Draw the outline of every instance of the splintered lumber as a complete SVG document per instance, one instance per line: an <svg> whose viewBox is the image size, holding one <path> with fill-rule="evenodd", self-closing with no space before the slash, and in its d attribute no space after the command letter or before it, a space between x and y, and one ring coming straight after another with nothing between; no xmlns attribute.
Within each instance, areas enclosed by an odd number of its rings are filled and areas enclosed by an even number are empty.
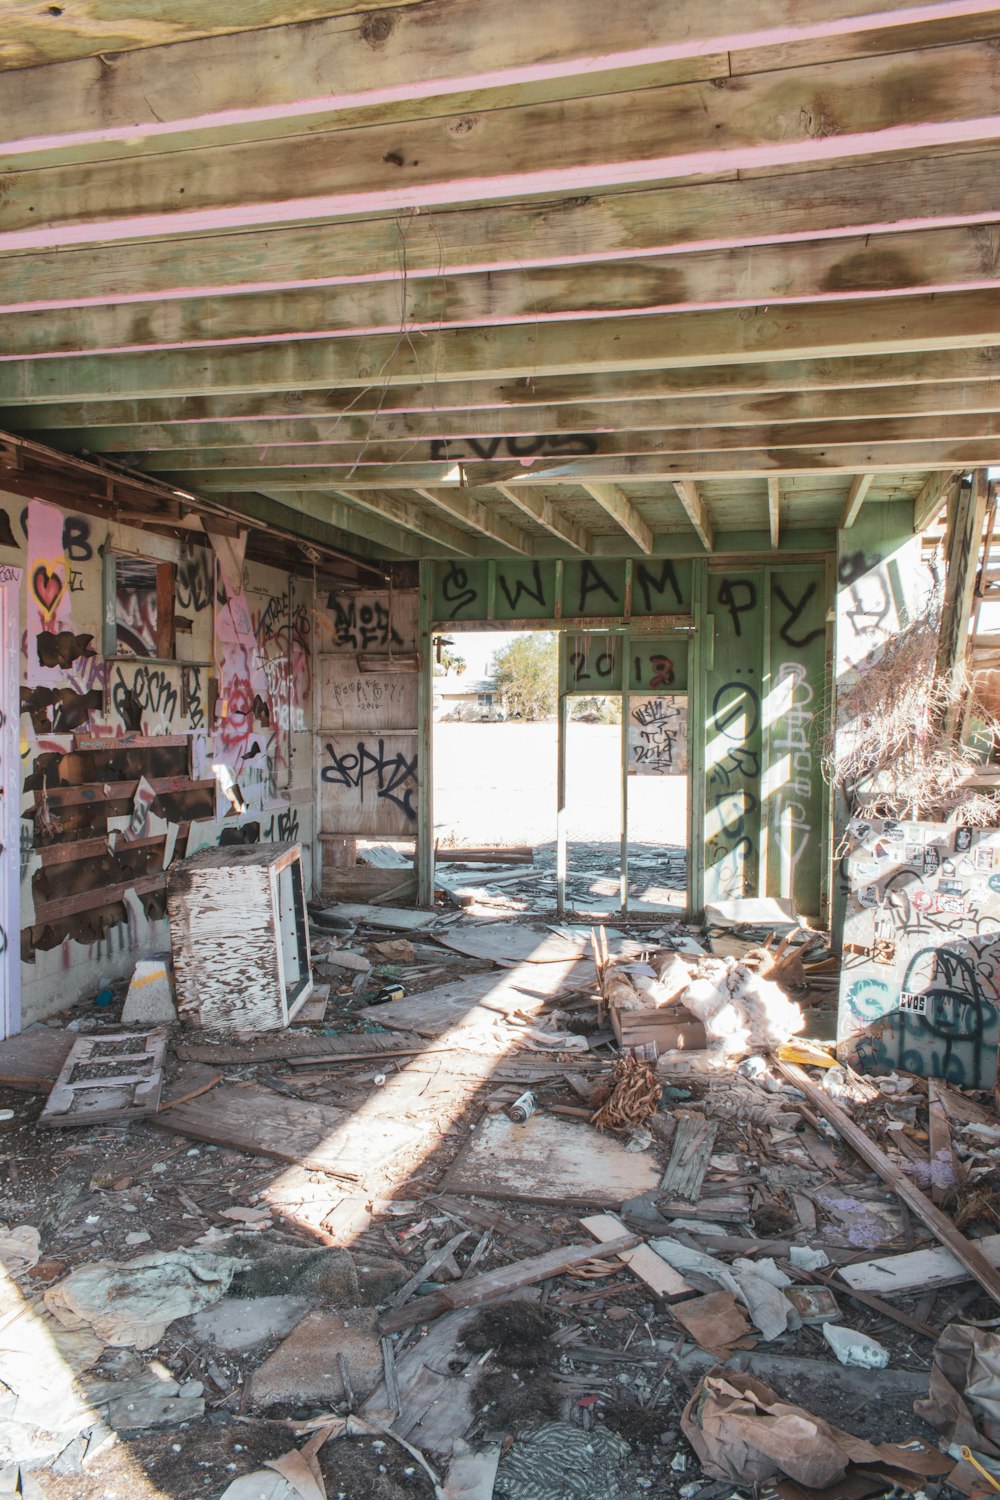
<svg viewBox="0 0 1000 1500"><path fill-rule="evenodd" d="M389 1306L396 1307L403 1305L423 1282L430 1280L435 1272L452 1256L454 1252L469 1236L472 1231L464 1230L454 1235L450 1240L432 1253L392 1298Z"/></svg>
<svg viewBox="0 0 1000 1500"><path fill-rule="evenodd" d="M718 1128L718 1121L687 1117L679 1122L669 1163L661 1183L661 1190L681 1199L694 1203L699 1195Z"/></svg>
<svg viewBox="0 0 1000 1500"><path fill-rule="evenodd" d="M457 1282L386 1313L378 1321L379 1332L384 1335L435 1317L456 1308L482 1304L524 1287L564 1273L595 1258L595 1245L589 1242L585 1245L564 1246L465 1281ZM600 1247L607 1255L618 1255L642 1243L638 1235L626 1233Z"/></svg>
<svg viewBox="0 0 1000 1500"><path fill-rule="evenodd" d="M645 1244L640 1244L634 1249L621 1252L616 1257L659 1296L671 1299L696 1294L696 1289ZM616 1239L624 1232L621 1222L612 1215L604 1214L580 1218L580 1222L603 1246Z"/></svg>
<svg viewBox="0 0 1000 1500"><path fill-rule="evenodd" d="M843 1140L884 1180L911 1211L953 1255L994 1301L1000 1304L1000 1275L976 1244L966 1239L940 1209L911 1181L893 1165L883 1151L797 1066L776 1061L776 1065L792 1084L803 1091L815 1109L829 1120Z"/></svg>
<svg viewBox="0 0 1000 1500"><path fill-rule="evenodd" d="M446 1195L441 1195L433 1200L433 1204L452 1216L482 1229L486 1229L505 1238L520 1242L540 1252L549 1249L549 1242L529 1224L522 1224L498 1213L484 1209L469 1201Z"/></svg>
<svg viewBox="0 0 1000 1500"><path fill-rule="evenodd" d="M532 865L534 851L532 846L457 846L446 848L435 848L435 863L453 862L458 863L507 864Z"/></svg>
<svg viewBox="0 0 1000 1500"><path fill-rule="evenodd" d="M938 1091L936 1079L929 1079L928 1084L929 1143L931 1175L931 1195L934 1203L941 1206L953 1196L959 1182L958 1169L952 1142L950 1123L944 1100Z"/></svg>
<svg viewBox="0 0 1000 1500"><path fill-rule="evenodd" d="M969 1278L969 1273L950 1250L941 1246L875 1258L842 1266L839 1271L840 1277L853 1289L885 1295L904 1294L956 1285ZM991 1266L1000 1268L1000 1233L977 1240L975 1246Z"/></svg>

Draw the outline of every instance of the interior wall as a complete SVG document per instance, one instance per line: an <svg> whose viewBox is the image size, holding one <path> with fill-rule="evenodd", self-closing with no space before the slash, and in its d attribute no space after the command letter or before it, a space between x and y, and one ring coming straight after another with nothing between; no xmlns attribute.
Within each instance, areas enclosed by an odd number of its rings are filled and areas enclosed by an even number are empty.
<svg viewBox="0 0 1000 1500"><path fill-rule="evenodd" d="M23 569L20 596L20 897L22 1026L65 1007L132 971L136 958L169 949L163 871L170 861L226 838L302 841L310 883L309 851L312 841L312 585L277 569L248 561L228 590L205 537L185 543L55 505L0 493L0 536L14 537L0 552L0 560ZM120 600L115 634L114 561L115 554L169 564L176 643L169 659L128 655L121 647L127 625L140 636L152 602L139 596Z"/></svg>

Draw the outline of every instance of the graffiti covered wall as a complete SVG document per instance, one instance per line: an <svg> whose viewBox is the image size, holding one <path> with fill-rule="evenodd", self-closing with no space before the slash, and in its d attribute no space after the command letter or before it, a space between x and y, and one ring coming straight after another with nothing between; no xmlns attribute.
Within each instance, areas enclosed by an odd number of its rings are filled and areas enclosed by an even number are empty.
<svg viewBox="0 0 1000 1500"><path fill-rule="evenodd" d="M28 1024L130 973L137 957L170 947L164 912L164 871L171 860L221 839L303 841L307 861L312 838L311 731L311 585L277 569L247 562L232 608L207 540L184 543L44 502L0 494L0 563L20 568L20 799L18 879L23 1023Z"/></svg>
<svg viewBox="0 0 1000 1500"><path fill-rule="evenodd" d="M839 1051L857 1068L881 1072L897 1068L975 1089L993 1087L1000 1035L1000 832L930 822L851 821L846 869L848 879L838 1027Z"/></svg>

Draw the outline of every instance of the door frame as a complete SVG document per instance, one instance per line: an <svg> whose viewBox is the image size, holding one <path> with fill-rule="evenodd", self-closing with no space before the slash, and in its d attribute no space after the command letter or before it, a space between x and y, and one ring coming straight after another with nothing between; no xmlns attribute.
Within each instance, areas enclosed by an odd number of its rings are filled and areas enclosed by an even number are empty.
<svg viewBox="0 0 1000 1500"><path fill-rule="evenodd" d="M17 1034L21 1027L20 996L20 807L21 772L19 750L19 613L21 569L7 564L0 564L0 1039Z"/></svg>

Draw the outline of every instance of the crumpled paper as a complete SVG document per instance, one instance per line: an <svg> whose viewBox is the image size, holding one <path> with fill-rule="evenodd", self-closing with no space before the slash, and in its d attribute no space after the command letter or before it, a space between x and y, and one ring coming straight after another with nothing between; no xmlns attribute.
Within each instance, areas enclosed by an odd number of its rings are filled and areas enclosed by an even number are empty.
<svg viewBox="0 0 1000 1500"><path fill-rule="evenodd" d="M689 1247L671 1237L663 1236L648 1241L653 1250L701 1290L705 1283L716 1285L731 1293L748 1309L751 1321L767 1342L789 1329L801 1326L796 1310L778 1288L792 1282L776 1266L772 1260L757 1262L741 1259L730 1266L724 1265L709 1254Z"/></svg>
<svg viewBox="0 0 1000 1500"><path fill-rule="evenodd" d="M850 1463L930 1477L951 1471L953 1462L916 1438L903 1445L870 1443L833 1426L808 1411L783 1400L763 1382L747 1374L716 1368L700 1381L682 1415L681 1428L709 1476L742 1486L785 1475L807 1488L824 1489L841 1479Z"/></svg>
<svg viewBox="0 0 1000 1500"><path fill-rule="evenodd" d="M158 1342L170 1322L214 1304L225 1295L236 1271L243 1267L239 1259L210 1254L178 1250L148 1253L125 1263L98 1261L80 1267L44 1294L45 1305L66 1329L89 1327L107 1344L118 1347L150 1348Z"/></svg>
<svg viewBox="0 0 1000 1500"><path fill-rule="evenodd" d="M1000 1335L959 1323L946 1325L934 1347L928 1396L914 1401L914 1412L953 1444L966 1446L988 1456L1000 1459Z"/></svg>
<svg viewBox="0 0 1000 1500"><path fill-rule="evenodd" d="M18 1276L35 1265L40 1257L40 1233L37 1227L29 1225L20 1225L10 1229L0 1225L0 1265L9 1275Z"/></svg>

